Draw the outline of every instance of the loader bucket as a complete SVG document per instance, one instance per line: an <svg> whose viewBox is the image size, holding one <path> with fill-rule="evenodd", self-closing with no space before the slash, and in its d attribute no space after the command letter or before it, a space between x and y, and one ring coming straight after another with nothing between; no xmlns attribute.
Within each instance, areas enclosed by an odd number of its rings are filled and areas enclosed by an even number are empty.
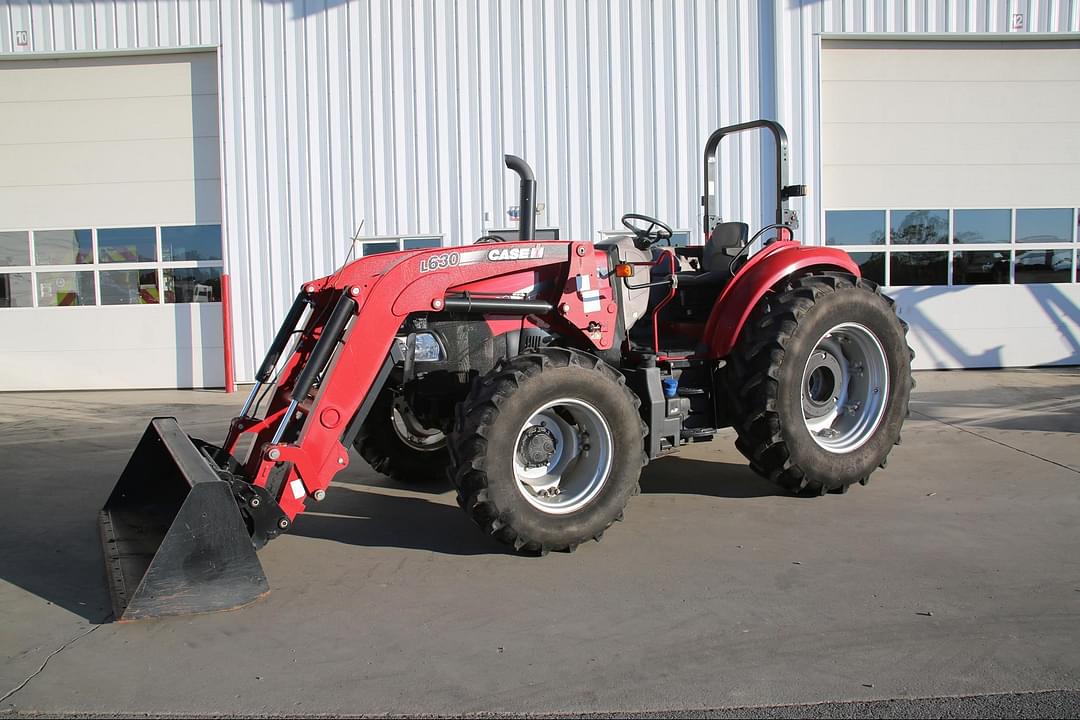
<svg viewBox="0 0 1080 720"><path fill-rule="evenodd" d="M120 621L230 609L251 603L270 589L229 482L221 479L174 418L156 418L151 421L98 517L115 620Z"/></svg>

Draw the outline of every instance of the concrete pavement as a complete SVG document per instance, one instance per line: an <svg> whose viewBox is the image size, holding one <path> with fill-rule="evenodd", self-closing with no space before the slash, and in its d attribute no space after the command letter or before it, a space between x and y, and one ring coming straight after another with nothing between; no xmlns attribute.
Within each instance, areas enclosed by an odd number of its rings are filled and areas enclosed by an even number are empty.
<svg viewBox="0 0 1080 720"><path fill-rule="evenodd" d="M0 696L33 675L48 655L86 630L0 706L0 713L390 714L703 712L728 707L1078 689L1080 670L1080 369L922 372L902 445L867 487L810 501L778 495L747 469L728 438L649 465L623 524L572 554L529 559L506 554L471 526L446 487L401 488L374 474L357 457L320 504L259 554L274 589L265 600L240 611L125 625L102 623L110 611L94 520L149 416L174 414L191 434L217 440L242 399L212 392L41 393L0 395L0 484L7 516L0 528ZM1065 713L1080 714L1075 692L1056 695Z"/></svg>

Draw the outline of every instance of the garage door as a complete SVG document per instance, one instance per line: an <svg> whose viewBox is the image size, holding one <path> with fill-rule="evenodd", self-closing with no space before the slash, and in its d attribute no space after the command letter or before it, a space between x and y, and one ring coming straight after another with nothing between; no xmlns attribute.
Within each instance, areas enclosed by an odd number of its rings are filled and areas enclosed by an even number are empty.
<svg viewBox="0 0 1080 720"><path fill-rule="evenodd" d="M1080 362L1080 294L1077 283L1077 209L1080 205L1080 42L914 42L824 41L821 62L822 201L825 209L826 243L844 247L858 259L866 275L889 285L911 327L919 367L990 367Z"/></svg>
<svg viewBox="0 0 1080 720"><path fill-rule="evenodd" d="M212 52L154 56L0 61L0 256L0 390L221 386L223 382L220 291L222 259L216 55Z"/></svg>

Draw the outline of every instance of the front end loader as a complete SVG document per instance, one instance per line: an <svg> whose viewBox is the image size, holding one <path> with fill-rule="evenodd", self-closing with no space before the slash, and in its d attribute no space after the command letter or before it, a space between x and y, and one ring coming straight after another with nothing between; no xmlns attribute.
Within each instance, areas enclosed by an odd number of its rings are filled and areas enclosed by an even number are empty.
<svg viewBox="0 0 1080 720"><path fill-rule="evenodd" d="M783 129L769 120L718 129L705 144L705 188L717 188L715 155L721 139L735 132L764 129L776 139L776 221L750 236L746 225L717 218L714 195L705 195L705 245L672 248L672 230L656 218L634 213L623 216L629 233L605 243L533 240L535 178L524 160L507 155L507 166L521 177L521 228L515 243L488 236L473 245L383 254L357 259L329 276L303 284L256 374L256 383L220 446L188 437L172 418L153 418L99 516L115 616L120 621L240 607L269 591L255 550L290 528L307 503L322 501L334 475L350 466L350 447L376 470L409 484L450 477L462 508L485 533L525 554L568 551L605 533L637 491L642 465L732 425L753 470L796 495L818 495L865 483L899 438L911 385L909 349L891 303L841 250L801 245L793 239L798 222L786 203L805 189L786 184L787 142Z"/></svg>

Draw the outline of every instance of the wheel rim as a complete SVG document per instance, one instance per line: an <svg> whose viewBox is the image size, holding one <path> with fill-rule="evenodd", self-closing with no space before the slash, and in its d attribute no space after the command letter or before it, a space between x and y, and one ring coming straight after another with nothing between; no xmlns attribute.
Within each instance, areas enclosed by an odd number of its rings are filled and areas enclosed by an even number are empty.
<svg viewBox="0 0 1080 720"><path fill-rule="evenodd" d="M606 482L610 470L612 454L612 435L606 420L595 407L579 399L561 398L546 404L533 413L520 429L515 439L513 465L516 487L529 503L541 511L551 514L566 514L576 511L594 499Z"/></svg>
<svg viewBox="0 0 1080 720"><path fill-rule="evenodd" d="M804 423L814 441L825 450L839 454L849 453L864 445L879 427L888 404L889 392L888 363L884 349L875 334L863 325L856 323L843 323L833 327L819 339L809 357L803 373L801 394Z"/></svg>
<svg viewBox="0 0 1080 720"><path fill-rule="evenodd" d="M396 434L403 444L415 450L423 452L431 452L441 449L445 444L445 435L441 430L425 428L416 420L406 404L395 402L391 414L391 424Z"/></svg>

